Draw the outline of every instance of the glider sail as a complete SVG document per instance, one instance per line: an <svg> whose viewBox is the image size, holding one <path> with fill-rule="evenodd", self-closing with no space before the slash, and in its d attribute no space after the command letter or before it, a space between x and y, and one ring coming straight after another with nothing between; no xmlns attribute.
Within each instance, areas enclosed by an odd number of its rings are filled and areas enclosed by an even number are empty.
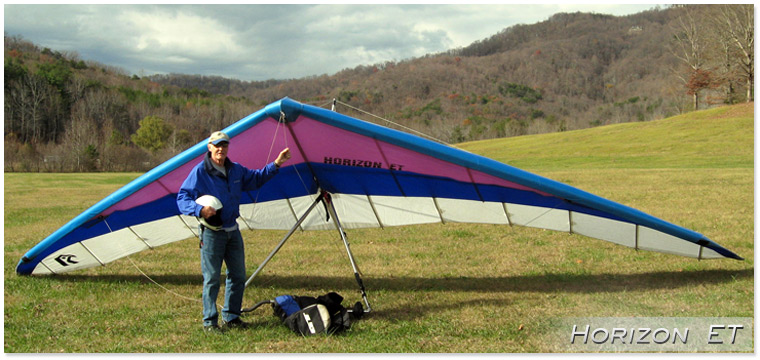
<svg viewBox="0 0 760 360"><path fill-rule="evenodd" d="M575 233L638 249L655 251L702 259L715 258L742 258L702 235L631 208L563 184L490 159L337 113L284 98L223 129L231 138L230 159L250 168L259 168L274 159L271 149L291 148L292 158L275 177L258 190L243 194L238 222L242 229L291 229L323 190L330 193L337 213L344 228L382 227L441 222L466 222L517 225ZM139 177L86 210L28 251L18 263L16 271L21 274L41 274L60 273L101 265L143 250L197 236L198 222L196 218L180 214L176 204L177 191L192 167L200 161L208 149L203 141ZM326 211L319 207L298 225L304 230L333 229L335 225L325 221Z"/></svg>

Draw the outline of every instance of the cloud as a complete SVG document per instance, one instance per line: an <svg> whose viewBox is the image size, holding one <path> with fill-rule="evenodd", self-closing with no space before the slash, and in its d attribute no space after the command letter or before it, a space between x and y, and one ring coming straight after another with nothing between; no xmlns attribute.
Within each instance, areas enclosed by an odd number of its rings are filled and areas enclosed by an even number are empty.
<svg viewBox="0 0 760 360"><path fill-rule="evenodd" d="M5 5L5 30L7 35L18 35L40 46L60 51L75 51L84 59L122 68L135 74L174 73L216 75L245 80L283 79L334 73L346 68L406 59L466 46L475 41L486 38L509 26L520 23L528 24L546 20L555 12L592 11L620 15L648 9L645 5L440 5L389 5L300 4L296 5Z"/></svg>
<svg viewBox="0 0 760 360"><path fill-rule="evenodd" d="M193 58L202 58L219 54L235 54L240 52L241 48L237 42L234 34L216 19L207 18L196 15L181 12L173 14L159 12L147 14L136 11L128 11L119 15L117 21L133 29L132 37L135 52L141 53L146 52L165 53Z"/></svg>

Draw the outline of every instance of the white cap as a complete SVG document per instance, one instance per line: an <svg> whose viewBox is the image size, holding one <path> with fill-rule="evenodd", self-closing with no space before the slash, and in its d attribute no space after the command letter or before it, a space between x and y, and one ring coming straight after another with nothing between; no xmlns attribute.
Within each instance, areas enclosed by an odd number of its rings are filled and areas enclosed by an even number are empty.
<svg viewBox="0 0 760 360"><path fill-rule="evenodd" d="M230 139L228 135L223 132L219 131L215 131L217 132L212 133L209 138L209 143L216 145L219 145L219 143L224 142L228 142L229 144Z"/></svg>

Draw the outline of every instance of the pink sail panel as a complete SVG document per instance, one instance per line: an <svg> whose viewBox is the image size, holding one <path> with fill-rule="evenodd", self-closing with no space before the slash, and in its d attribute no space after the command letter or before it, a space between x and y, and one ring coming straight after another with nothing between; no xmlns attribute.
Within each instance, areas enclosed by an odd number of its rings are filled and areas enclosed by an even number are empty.
<svg viewBox="0 0 760 360"><path fill-rule="evenodd" d="M291 126L308 158L312 162L364 167L379 167L386 169L405 171L439 177L449 178L463 182L473 182L486 185L494 185L521 190L531 191L544 195L549 195L543 192L480 172L453 163L378 140L301 116Z"/></svg>
<svg viewBox="0 0 760 360"><path fill-rule="evenodd" d="M196 161L191 161L181 166L155 181L138 190L134 193L127 197L122 201L116 203L99 214L101 216L106 216L116 211L127 210L153 201L170 194L175 194L190 171L203 157L198 157Z"/></svg>

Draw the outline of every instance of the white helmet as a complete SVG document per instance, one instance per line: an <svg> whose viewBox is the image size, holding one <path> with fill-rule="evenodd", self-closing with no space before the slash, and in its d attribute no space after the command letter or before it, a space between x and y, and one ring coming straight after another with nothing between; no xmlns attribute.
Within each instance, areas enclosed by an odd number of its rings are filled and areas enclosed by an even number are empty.
<svg viewBox="0 0 760 360"><path fill-rule="evenodd" d="M223 206L220 200L213 196L209 195L203 195L196 200L196 203L202 206L210 206L216 210L216 214L206 219L200 216L199 220L203 226L216 231L220 230L222 227L221 210Z"/></svg>

